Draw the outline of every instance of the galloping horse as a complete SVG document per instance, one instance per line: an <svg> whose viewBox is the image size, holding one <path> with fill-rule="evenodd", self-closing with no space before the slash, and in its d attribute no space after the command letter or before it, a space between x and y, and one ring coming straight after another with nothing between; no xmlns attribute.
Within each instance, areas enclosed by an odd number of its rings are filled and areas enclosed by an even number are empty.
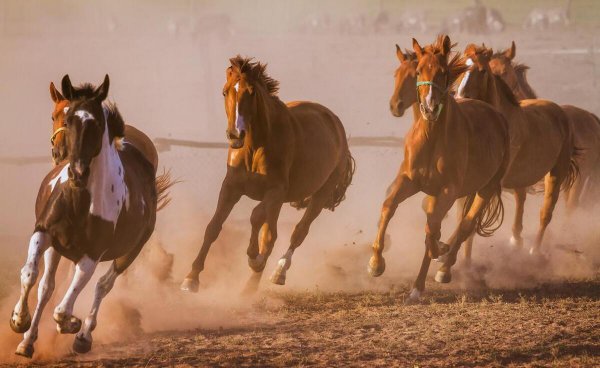
<svg viewBox="0 0 600 368"><path fill-rule="evenodd" d="M216 211L207 227L201 249L181 287L184 291L198 291L199 273L203 270L206 256L212 243L216 240L226 219L243 194L260 202L252 212L250 220L252 228L250 242L247 251L249 265L260 277L277 237L277 220L283 203L290 202L293 207L307 209L292 233L289 249L279 261L271 279L274 284L284 284L294 250L305 240L311 224L324 208L334 210L345 197L346 188L350 185L354 170L354 161L349 151L344 128L338 117L327 108L317 103L300 101L284 104L277 96L279 83L267 75L265 65L239 56L230 59L231 66L226 69L226 82L223 89L226 116L228 121L226 134L230 144L227 161L227 172L222 184Z"/></svg>
<svg viewBox="0 0 600 368"><path fill-rule="evenodd" d="M571 187L578 173L578 168L574 158L576 151L573 140L572 126L561 107L550 101L534 99L524 100L519 103L510 89L502 79L492 73L489 64L492 53L491 49L470 44L465 48L465 55L470 66L462 78L458 90L459 97L478 99L490 103L505 116L508 122L510 138L510 164L502 181L503 187L513 189L516 202L516 215L512 230L514 234L510 241L517 246L522 246L522 223L527 187L532 186L544 178L545 188L544 202L540 215L540 225L534 245L531 249L532 254L540 251L544 233L551 220L553 211L561 190Z"/></svg>
<svg viewBox="0 0 600 368"><path fill-rule="evenodd" d="M65 98L55 87L54 83L50 82L50 95L52 100L55 104L52 116L53 127L51 136L52 158L55 165L59 164L64 160L68 158L68 153L66 141L66 126L64 118L69 108L70 101ZM126 141L138 149L154 167L156 174L158 167L158 154L156 149L150 138L144 133L132 126L125 124L124 134ZM116 116L117 110L113 105L109 110L108 120L121 118ZM76 88L81 91L92 88L92 85L83 85Z"/></svg>
<svg viewBox="0 0 600 368"><path fill-rule="evenodd" d="M153 166L138 149L122 141L124 133L123 119L106 119L109 112L102 104L108 94L109 82L108 74L99 88L73 89L67 75L63 79L63 92L70 103L65 118L66 126L65 135L69 159L55 166L42 182L36 202L36 221L30 242L26 264L21 271L21 294L12 314L10 325L15 332L24 333L24 340L19 344L16 354L32 357L42 312L54 289L54 277L61 255L76 263L73 279L63 299L53 312L59 333L77 333L73 345L74 351L83 353L91 350L92 336L101 301L112 288L116 278L132 263L154 230L158 197L169 185L158 187ZM114 260L107 273L97 283L92 309L84 323L72 314L75 301L93 274L99 261ZM38 289L38 301L33 317L29 315L28 296L38 277L40 258L44 255L45 270Z"/></svg>
<svg viewBox="0 0 600 368"><path fill-rule="evenodd" d="M369 271L372 276L380 276L385 270L383 252L385 231L400 202L421 191L429 196L427 212L425 251L420 271L407 302L416 302L425 286L425 280L431 259L438 259L444 263L436 275L436 282L447 282L451 280L451 266L456 262L456 256L461 244L475 228L480 235L492 235L494 223L503 218L500 181L508 165L508 133L506 120L493 107L481 101L465 99L456 102L448 93L458 77L468 68L458 54L450 58L452 45L448 36L439 36L435 43L424 48L413 38L413 48L417 59L416 82L419 115L415 114L415 120L405 139L405 157L381 211L378 233L373 245L374 254L369 262ZM462 221L446 245L439 242L442 220L457 198L468 196ZM391 106L393 112L395 106L393 97ZM397 73L396 84L401 79ZM447 249L447 254L440 256Z"/></svg>
<svg viewBox="0 0 600 368"><path fill-rule="evenodd" d="M592 113L572 105L560 105L573 125L574 145L582 150L576 158L580 170L580 174L573 185L566 193L567 210L571 212L577 208L581 203L589 205L597 201L600 176L600 119ZM531 99L537 99L537 95L527 81L526 74L529 66L514 62L516 54L516 46L513 40L510 48L493 54L490 61L490 67L493 73L499 76L508 84L518 100Z"/></svg>

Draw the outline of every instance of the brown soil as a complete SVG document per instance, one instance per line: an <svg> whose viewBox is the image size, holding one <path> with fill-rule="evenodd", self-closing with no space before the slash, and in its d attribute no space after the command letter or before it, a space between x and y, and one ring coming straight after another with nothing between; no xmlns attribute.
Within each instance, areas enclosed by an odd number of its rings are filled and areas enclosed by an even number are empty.
<svg viewBox="0 0 600 368"><path fill-rule="evenodd" d="M600 362L600 277L591 280L545 284L534 289L464 291L448 290L430 285L434 290L427 293L421 305L405 306L403 302L409 289L391 289L387 292L329 293L316 291L304 292L266 292L257 297L249 311L241 312L237 317L244 322L234 328L217 328L143 334L133 341L95 346L92 354L85 356L67 356L59 362L35 362L41 366L69 367L74 366L97 367L234 366L442 366L598 366Z"/></svg>

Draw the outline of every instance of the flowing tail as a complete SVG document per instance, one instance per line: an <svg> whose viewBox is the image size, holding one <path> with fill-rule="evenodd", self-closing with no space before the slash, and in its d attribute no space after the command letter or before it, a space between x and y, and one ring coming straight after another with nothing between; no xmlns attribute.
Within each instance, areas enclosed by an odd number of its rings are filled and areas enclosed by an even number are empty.
<svg viewBox="0 0 600 368"><path fill-rule="evenodd" d="M173 180L171 177L171 172L163 169L163 173L157 176L156 179L157 205L157 211L164 209L171 201L170 192L168 191L171 187L180 182L179 180Z"/></svg>
<svg viewBox="0 0 600 368"><path fill-rule="evenodd" d="M349 150L348 150L346 154L346 166L344 171L335 187L330 201L324 207L332 211L345 199L345 195L346 191L350 184L351 184L356 167L356 163Z"/></svg>
<svg viewBox="0 0 600 368"><path fill-rule="evenodd" d="M499 185L497 189L494 193L479 215L475 220L476 221L475 228L477 234L483 237L489 237L502 225L504 217L504 209L501 197L502 190ZM476 192L466 197L466 201L463 208L463 217L467 214L475 198Z"/></svg>
<svg viewBox="0 0 600 368"><path fill-rule="evenodd" d="M577 159L582 155L583 149L577 147L573 147L570 159L568 174L566 175L561 183L561 191L569 191L576 181L580 174L580 171Z"/></svg>

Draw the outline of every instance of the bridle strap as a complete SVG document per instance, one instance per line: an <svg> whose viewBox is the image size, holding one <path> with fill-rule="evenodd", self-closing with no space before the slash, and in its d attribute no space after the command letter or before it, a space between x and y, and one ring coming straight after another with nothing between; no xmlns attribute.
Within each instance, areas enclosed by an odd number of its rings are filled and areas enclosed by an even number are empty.
<svg viewBox="0 0 600 368"><path fill-rule="evenodd" d="M54 145L54 141L59 133L64 132L68 129L67 128L63 126L63 127L58 128L52 135L50 139L51 144Z"/></svg>
<svg viewBox="0 0 600 368"><path fill-rule="evenodd" d="M433 81L417 81L416 83L417 95L417 99L419 103L420 112L425 119L428 120L425 115L425 112L418 89L421 86L430 86L435 88L442 92L442 96L447 95L450 87L446 88L441 87ZM435 118L430 121L434 121L433 122L437 121L442 111L444 104L440 103L435 114Z"/></svg>

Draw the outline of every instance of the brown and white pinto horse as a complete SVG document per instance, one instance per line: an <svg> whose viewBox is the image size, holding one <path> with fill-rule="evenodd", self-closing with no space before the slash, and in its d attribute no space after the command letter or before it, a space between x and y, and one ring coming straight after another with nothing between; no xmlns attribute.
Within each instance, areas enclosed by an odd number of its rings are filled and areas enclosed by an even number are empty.
<svg viewBox="0 0 600 368"><path fill-rule="evenodd" d="M571 212L580 206L580 202L584 206L592 206L599 199L600 175L600 119L594 114L572 105L560 105L573 125L574 145L582 150L576 157L580 174L566 194L567 211ZM514 40L508 49L494 53L490 61L490 67L493 73L501 77L509 86L518 100L531 99L537 99L537 95L527 81L526 74L528 66L514 61L516 54L516 47Z"/></svg>
<svg viewBox="0 0 600 368"><path fill-rule="evenodd" d="M458 54L450 58L452 45L448 36L440 36L435 43L424 48L413 38L413 47L417 59L416 82L418 105L414 123L405 138L405 156L399 172L383 205L377 236L373 244L374 253L369 263L369 271L372 276L379 276L384 272L385 264L382 254L386 229L399 203L420 191L429 195L426 226L425 250L420 271L407 302L417 301L425 286L425 280L431 259L437 259L445 263L436 275L436 281L448 283L451 279L451 269L461 244L474 230L483 235L490 235L494 230L493 225L503 218L500 182L508 164L508 132L506 120L490 105L481 101L465 99L456 102L448 93L458 77L468 68ZM449 241L448 255L440 256L446 249L445 244L440 243L442 220L457 198L469 197L465 209L464 217ZM392 113L398 104L394 96L391 101ZM396 83L401 79L397 72ZM398 48L398 56L402 59Z"/></svg>
<svg viewBox="0 0 600 368"><path fill-rule="evenodd" d="M571 187L577 176L578 168L574 158L577 150L574 145L572 125L559 105L546 100L532 99L524 100L519 103L510 89L502 79L492 73L489 63L493 51L485 47L480 47L470 44L465 48L465 55L470 66L461 80L458 90L458 97L478 99L490 103L505 116L509 124L510 142L510 164L502 181L503 188L513 189L516 202L516 213L511 241L514 245L522 246L522 222L527 188L544 179L545 186L544 202L540 214L540 225L535 242L530 251L532 254L540 251L545 231L550 222L561 188L566 189Z"/></svg>
<svg viewBox="0 0 600 368"><path fill-rule="evenodd" d="M277 222L282 205L287 202L297 208L307 208L293 232L289 249L279 261L271 279L272 283L284 285L294 250L305 240L311 224L324 208L334 210L345 197L346 190L351 182L354 170L354 162L349 150L344 128L338 117L327 108L317 103L300 101L284 104L277 96L278 82L266 75L266 65L238 56L230 60L231 66L226 69L226 82L223 88L226 115L228 123L226 132L230 145L227 161L227 172L222 184L216 211L207 227L201 249L181 287L184 291L198 291L199 273L203 270L206 256L212 243L216 240L226 219L243 194L260 202L253 210L250 220L252 228L250 242L247 251L249 266L260 276L277 238Z"/></svg>
<svg viewBox="0 0 600 368"><path fill-rule="evenodd" d="M21 296L13 311L10 324L15 332L24 333L24 340L19 344L16 353L28 357L32 357L42 312L52 293L55 285L54 277L61 255L75 262L75 274L64 298L53 312L58 331L62 333L77 333L73 346L76 352L86 352L91 349L92 335L101 301L111 289L116 279L134 260L154 230L158 195L165 188L157 188L152 164L133 146L121 143L124 132L123 120L107 120L108 111L102 104L108 94L109 84L108 75L98 88L79 91L72 87L69 79L67 75L63 80L63 91L70 102L65 118L66 128L65 135L69 158L52 169L42 182L36 202L36 221L30 242L26 264L21 271ZM114 260L107 273L98 281L91 311L84 323L72 314L75 301L93 274L98 263L110 260ZM38 303L32 318L29 313L28 296L37 279L42 255L44 256L45 271L38 289Z"/></svg>
<svg viewBox="0 0 600 368"><path fill-rule="evenodd" d="M69 102L55 87L53 81L50 84L50 95L52 100L55 104L52 116L53 127L50 141L52 148L52 158L55 165L57 165L68 158L68 153L66 141L66 126L64 118L68 110ZM130 125L126 124L124 132L126 141L138 149L154 167L156 173L158 169L158 153L153 143L149 137L141 131ZM118 118L114 116L117 110L114 108L110 108L108 119ZM89 84L77 87L78 91L90 87Z"/></svg>

